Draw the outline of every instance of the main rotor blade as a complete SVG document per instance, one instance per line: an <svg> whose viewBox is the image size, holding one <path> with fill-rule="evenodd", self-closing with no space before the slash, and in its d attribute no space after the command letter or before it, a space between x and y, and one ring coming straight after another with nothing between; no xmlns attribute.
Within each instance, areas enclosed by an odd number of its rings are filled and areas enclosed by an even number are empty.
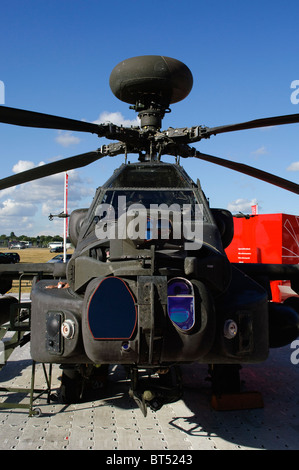
<svg viewBox="0 0 299 470"><path fill-rule="evenodd" d="M210 135L214 135L222 133L255 128L259 128L273 126L288 124L297 123L299 122L299 114L293 114L291 115L287 115L265 118L258 119L250 121L240 123L221 126L210 128L206 128L203 137L209 137Z"/></svg>
<svg viewBox="0 0 299 470"><path fill-rule="evenodd" d="M31 181L49 176L73 169L83 167L105 156L98 150L60 160L47 164L22 172L16 174L2 179L0 181L0 190L4 189Z"/></svg>
<svg viewBox="0 0 299 470"><path fill-rule="evenodd" d="M257 169L248 165L232 161L209 155L196 151L193 156L199 159L213 163L239 172L253 177L274 185L294 193L299 194L299 185L295 183L262 170Z"/></svg>
<svg viewBox="0 0 299 470"><path fill-rule="evenodd" d="M28 127L43 128L53 129L74 131L95 133L98 134L101 126L93 123L70 119L47 114L2 106L0 106L0 122L10 124Z"/></svg>

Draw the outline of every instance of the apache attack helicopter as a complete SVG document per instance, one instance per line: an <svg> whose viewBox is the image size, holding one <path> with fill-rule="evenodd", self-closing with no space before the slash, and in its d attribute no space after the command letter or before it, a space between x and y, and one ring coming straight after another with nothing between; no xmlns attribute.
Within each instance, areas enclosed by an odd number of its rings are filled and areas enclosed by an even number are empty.
<svg viewBox="0 0 299 470"><path fill-rule="evenodd" d="M128 128L109 123L97 124L2 106L0 110L1 123L32 127L87 132L115 141L96 150L44 165L0 180L1 189L87 165L107 156L125 155L125 161L104 185L98 188L90 208L76 210L70 214L69 234L75 249L69 262L60 264L24 264L0 266L1 293L5 294L10 289L12 280L25 274L33 277L30 308L30 341L32 360L46 364L60 363L62 370L62 397L67 402L80 399L84 382L111 363L125 366L131 382L130 393L145 414L148 405L156 411L166 402L178 399L183 391L178 364L198 362L208 365L214 392L236 391L240 389L239 370L241 364L266 361L270 347L279 347L291 343L299 334L298 306L271 302L270 279L290 279L295 290L299 293L299 266L246 264L230 264L225 252L233 237L233 219L230 211L210 207L199 182L193 182L180 164L180 158L196 158L229 168L299 194L299 185L255 168L199 152L191 144L218 134L241 130L299 122L299 114L266 118L235 124L209 128L201 126L161 129L162 120L170 105L184 99L192 90L193 78L188 67L178 60L155 55L130 58L118 64L110 75L110 87L116 97L130 105L138 114L141 126ZM3 296L1 308L1 324L8 321L9 313L16 301ZM138 154L138 163L127 163L127 154ZM173 164L160 161L163 154L175 157ZM152 208L160 210L158 219Z"/></svg>

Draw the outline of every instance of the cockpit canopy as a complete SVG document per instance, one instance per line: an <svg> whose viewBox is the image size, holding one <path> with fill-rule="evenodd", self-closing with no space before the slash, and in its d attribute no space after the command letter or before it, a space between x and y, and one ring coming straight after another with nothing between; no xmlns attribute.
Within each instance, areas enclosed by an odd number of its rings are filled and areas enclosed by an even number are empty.
<svg viewBox="0 0 299 470"><path fill-rule="evenodd" d="M88 212L78 212L76 223L72 225L72 218L75 219L75 214L70 218L70 231L76 235L71 237L80 251L83 246L109 242L113 239L122 240L129 239L140 247L145 245L135 241L141 239L146 242L153 240L162 239L171 240L171 244L180 245L184 249L194 250L196 246L201 247L203 239L207 237L212 245L219 246L219 242L213 213L199 185L194 182L180 165L157 162L140 162L142 163L125 164L118 168L106 183L98 189L92 204ZM186 240L191 240L192 245L186 245ZM155 242L156 247L163 246L159 242ZM206 236L202 236L205 230Z"/></svg>

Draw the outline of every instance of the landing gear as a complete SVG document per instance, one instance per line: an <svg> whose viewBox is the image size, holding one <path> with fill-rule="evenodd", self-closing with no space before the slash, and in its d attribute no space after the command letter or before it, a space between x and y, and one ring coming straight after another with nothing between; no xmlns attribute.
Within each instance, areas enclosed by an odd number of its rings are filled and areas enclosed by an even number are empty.
<svg viewBox="0 0 299 470"><path fill-rule="evenodd" d="M144 373L136 368L130 369L131 386L128 394L133 398L141 410L144 416L146 416L148 407L155 411L159 410L164 404L174 402L178 400L182 397L182 383L180 370L178 366L174 366L170 368L163 368L147 371Z"/></svg>
<svg viewBox="0 0 299 470"><path fill-rule="evenodd" d="M239 364L213 364L209 366L209 371L211 384L213 393L221 393L219 394L228 393L239 393L241 389L240 371L241 367Z"/></svg>
<svg viewBox="0 0 299 470"><path fill-rule="evenodd" d="M98 365L89 364L71 367L70 366L64 367L61 378L60 397L63 403L69 404L73 403L77 403L81 401L88 390L96 390L101 388L106 384L108 373L108 365Z"/></svg>
<svg viewBox="0 0 299 470"><path fill-rule="evenodd" d="M81 400L83 392L83 378L79 372L77 368L66 368L68 369L63 369L61 378L60 395L61 401L66 404L77 403Z"/></svg>
<svg viewBox="0 0 299 470"><path fill-rule="evenodd" d="M212 387L212 395L211 402L212 408L218 411L225 411L247 409L263 408L264 405L261 393L257 391L241 391L241 387L240 372L241 366L237 364L214 364L209 366L209 370Z"/></svg>

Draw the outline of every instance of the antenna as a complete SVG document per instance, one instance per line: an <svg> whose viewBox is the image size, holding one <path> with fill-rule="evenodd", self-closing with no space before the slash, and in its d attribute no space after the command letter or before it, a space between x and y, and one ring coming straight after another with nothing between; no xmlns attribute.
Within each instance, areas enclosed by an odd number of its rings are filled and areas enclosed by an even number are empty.
<svg viewBox="0 0 299 470"><path fill-rule="evenodd" d="M64 179L64 208L63 212L60 213L55 215L56 214L50 214L48 217L50 221L52 221L54 217L63 218L64 220L63 242L63 261L66 262L66 245L68 230L68 219L69 215L67 211L68 210L67 205L68 207L68 174L69 173L65 172Z"/></svg>
<svg viewBox="0 0 299 470"><path fill-rule="evenodd" d="M64 212L65 216L64 221L64 227L63 246L63 261L66 262L66 250L67 252L66 245L67 236L68 226L68 214L67 210L68 200L68 174L69 173L65 172L64 185Z"/></svg>

